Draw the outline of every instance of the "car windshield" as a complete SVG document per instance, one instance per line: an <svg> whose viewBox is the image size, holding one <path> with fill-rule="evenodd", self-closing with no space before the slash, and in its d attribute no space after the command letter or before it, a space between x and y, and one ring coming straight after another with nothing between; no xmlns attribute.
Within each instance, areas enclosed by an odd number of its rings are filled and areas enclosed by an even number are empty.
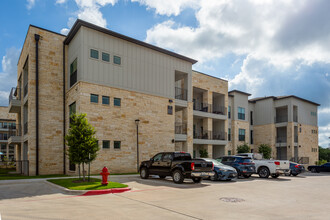
<svg viewBox="0 0 330 220"><path fill-rule="evenodd" d="M212 162L215 166L219 166L223 165L223 164L216 160L212 159L203 159L208 162Z"/></svg>

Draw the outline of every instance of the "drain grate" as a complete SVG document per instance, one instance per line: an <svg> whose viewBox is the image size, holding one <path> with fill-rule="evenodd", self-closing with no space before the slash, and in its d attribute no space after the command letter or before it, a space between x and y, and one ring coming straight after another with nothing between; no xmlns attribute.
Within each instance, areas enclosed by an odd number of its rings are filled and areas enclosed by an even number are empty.
<svg viewBox="0 0 330 220"><path fill-rule="evenodd" d="M246 201L244 199L231 197L223 197L219 199L222 200L220 201L234 203L242 202Z"/></svg>

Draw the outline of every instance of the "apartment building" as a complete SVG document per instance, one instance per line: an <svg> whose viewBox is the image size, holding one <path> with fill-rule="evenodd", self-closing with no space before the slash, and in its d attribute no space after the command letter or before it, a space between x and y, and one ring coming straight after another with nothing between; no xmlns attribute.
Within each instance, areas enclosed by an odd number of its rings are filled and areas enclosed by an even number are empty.
<svg viewBox="0 0 330 220"><path fill-rule="evenodd" d="M16 115L14 114L8 113L8 107L2 106L0 106L0 161L4 160L5 156L8 160L14 160L15 154L14 150L14 145L8 144L8 137L10 136L10 132L16 128Z"/></svg>
<svg viewBox="0 0 330 220"><path fill-rule="evenodd" d="M304 164L314 164L318 159L318 129L317 108L319 104L313 102L296 96L281 96L277 97L273 96L249 99L250 94L242 92L237 90L229 91L228 121L229 125L228 135L230 139L228 144L232 150L227 153L236 153L237 146L247 142L251 147L251 151L258 152L258 147L262 144L267 144L272 147L272 158L294 161Z"/></svg>

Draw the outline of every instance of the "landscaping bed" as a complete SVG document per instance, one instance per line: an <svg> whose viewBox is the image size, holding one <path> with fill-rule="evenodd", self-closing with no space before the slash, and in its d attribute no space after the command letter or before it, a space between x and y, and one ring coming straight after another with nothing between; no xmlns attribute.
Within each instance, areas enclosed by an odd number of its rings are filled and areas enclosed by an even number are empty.
<svg viewBox="0 0 330 220"><path fill-rule="evenodd" d="M108 182L108 185L104 186L101 184L101 180L96 178L90 178L90 180L88 183L87 180L84 182L83 182L78 178L69 178L65 179L56 179L46 180L48 181L71 190L100 190L107 189L120 188L124 188L128 187L127 185L115 182Z"/></svg>

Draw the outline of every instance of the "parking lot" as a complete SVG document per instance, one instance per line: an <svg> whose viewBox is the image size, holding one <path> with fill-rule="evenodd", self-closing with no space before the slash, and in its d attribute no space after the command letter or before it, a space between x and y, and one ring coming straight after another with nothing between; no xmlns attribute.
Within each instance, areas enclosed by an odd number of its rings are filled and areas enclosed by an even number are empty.
<svg viewBox="0 0 330 220"><path fill-rule="evenodd" d="M17 181L13 183L0 183L0 211L2 220L13 219L171 219L282 219L329 219L330 213L329 207L330 189L330 174L315 174L307 173L297 177L286 177L282 176L277 179L261 179L256 175L251 178L228 182L213 182L205 180L200 185L188 180L181 184L174 184L169 177L163 181L156 177L144 180L135 175L129 176L111 176L111 180L127 184L131 187L133 191L117 194L112 194L93 196L76 196L63 194L63 192L41 180L37 181Z"/></svg>

